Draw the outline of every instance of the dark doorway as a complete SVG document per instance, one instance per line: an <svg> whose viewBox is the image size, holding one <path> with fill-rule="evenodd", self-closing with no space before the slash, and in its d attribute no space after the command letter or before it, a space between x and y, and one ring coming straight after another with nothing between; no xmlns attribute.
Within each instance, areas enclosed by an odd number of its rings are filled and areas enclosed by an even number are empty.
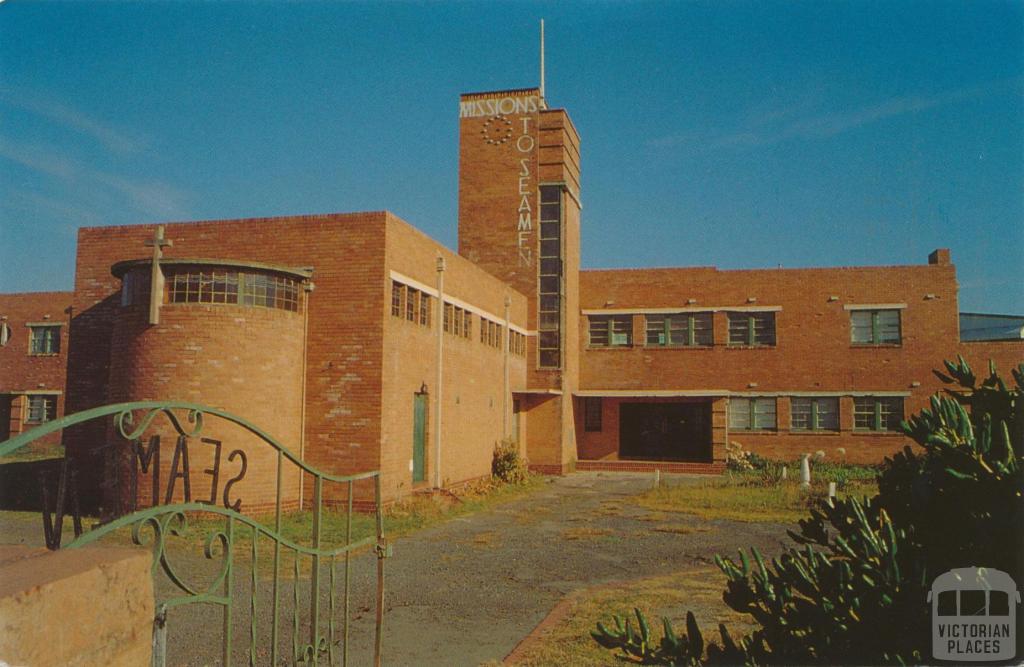
<svg viewBox="0 0 1024 667"><path fill-rule="evenodd" d="M425 453L426 431L427 397L426 393L415 393L414 398L413 443L413 454L412 479L415 484L425 481Z"/></svg>
<svg viewBox="0 0 1024 667"><path fill-rule="evenodd" d="M711 430L711 407L709 402L689 403L620 403L620 458L627 459L666 461L706 462L712 461Z"/></svg>

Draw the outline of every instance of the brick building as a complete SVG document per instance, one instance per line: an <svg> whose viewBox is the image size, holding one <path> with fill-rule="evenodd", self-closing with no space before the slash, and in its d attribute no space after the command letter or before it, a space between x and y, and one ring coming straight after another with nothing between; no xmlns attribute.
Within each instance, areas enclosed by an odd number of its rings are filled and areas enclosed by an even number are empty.
<svg viewBox="0 0 1024 667"><path fill-rule="evenodd" d="M79 231L74 293L0 296L6 344L0 347L0 420L12 435L30 423L116 401L177 399L206 404L248 417L315 466L337 474L382 469L385 499L392 500L417 488L442 487L487 475L495 442L514 439L537 471L560 474L580 467L720 471L730 439L766 456L788 459L816 449L854 461L878 461L907 443L897 431L901 417L919 410L940 386L931 369L960 353L977 367L994 358L1003 370L1024 360L1024 343L960 341L955 268L942 248L918 266L726 271L709 268L581 270L580 138L565 110L548 108L539 88L464 95L460 101L459 253L455 254L388 212L84 228ZM199 472L222 464L219 442L231 442L246 452L250 473L236 490L256 507L272 499L273 457L228 428L191 449L189 466ZM64 435L69 455L88 471L94 492L109 473L97 453L111 437L100 425ZM298 478L286 481L285 495L294 501L304 492ZM159 467L167 480L172 465L168 454Z"/></svg>

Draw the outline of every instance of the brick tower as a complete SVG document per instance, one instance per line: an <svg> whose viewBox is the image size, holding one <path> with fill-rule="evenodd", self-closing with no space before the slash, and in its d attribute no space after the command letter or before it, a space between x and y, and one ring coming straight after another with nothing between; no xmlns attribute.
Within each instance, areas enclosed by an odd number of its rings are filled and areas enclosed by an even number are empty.
<svg viewBox="0 0 1024 667"><path fill-rule="evenodd" d="M580 205L579 170L579 137L565 109L548 109L540 88L464 94L460 101L459 253L529 296L528 326L530 331L527 361L529 390L519 397L520 410L528 414L527 454L532 467L547 472L562 472L572 467L576 457L572 396L578 380L579 245Z"/></svg>

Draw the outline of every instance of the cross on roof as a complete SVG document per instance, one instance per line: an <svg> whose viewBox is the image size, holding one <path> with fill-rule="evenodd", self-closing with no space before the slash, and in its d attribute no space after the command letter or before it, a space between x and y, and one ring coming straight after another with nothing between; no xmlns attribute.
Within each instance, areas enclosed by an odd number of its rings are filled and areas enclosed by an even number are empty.
<svg viewBox="0 0 1024 667"><path fill-rule="evenodd" d="M172 246L174 242L164 237L164 226L159 224L152 239L148 239L143 243L148 247L153 247L153 257L151 270L149 324L159 324L159 309L163 299L164 277L158 261L162 258L162 251L164 247Z"/></svg>
<svg viewBox="0 0 1024 667"><path fill-rule="evenodd" d="M154 262L157 262L162 256L162 248L165 247L173 246L173 242L170 240L165 238L164 233L165 229L163 225L159 225L156 230L152 239L145 240L144 243L147 247L154 247L153 256Z"/></svg>

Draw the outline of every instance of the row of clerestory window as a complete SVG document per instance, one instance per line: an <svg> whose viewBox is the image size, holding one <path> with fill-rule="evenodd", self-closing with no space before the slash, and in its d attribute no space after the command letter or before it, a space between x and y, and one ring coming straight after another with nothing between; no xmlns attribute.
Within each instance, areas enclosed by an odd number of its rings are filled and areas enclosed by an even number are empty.
<svg viewBox="0 0 1024 667"><path fill-rule="evenodd" d="M505 327L499 323L482 316L474 317L473 313L467 309L445 301L442 313L442 328L444 332L466 339L473 338L474 323L479 330L480 342L494 348L501 349L504 343ZM391 315L428 328L431 326L431 311L434 297L422 291L398 281L392 279L391 288ZM526 343L524 335L512 330L509 340L509 348L511 353L521 356L526 355Z"/></svg>

